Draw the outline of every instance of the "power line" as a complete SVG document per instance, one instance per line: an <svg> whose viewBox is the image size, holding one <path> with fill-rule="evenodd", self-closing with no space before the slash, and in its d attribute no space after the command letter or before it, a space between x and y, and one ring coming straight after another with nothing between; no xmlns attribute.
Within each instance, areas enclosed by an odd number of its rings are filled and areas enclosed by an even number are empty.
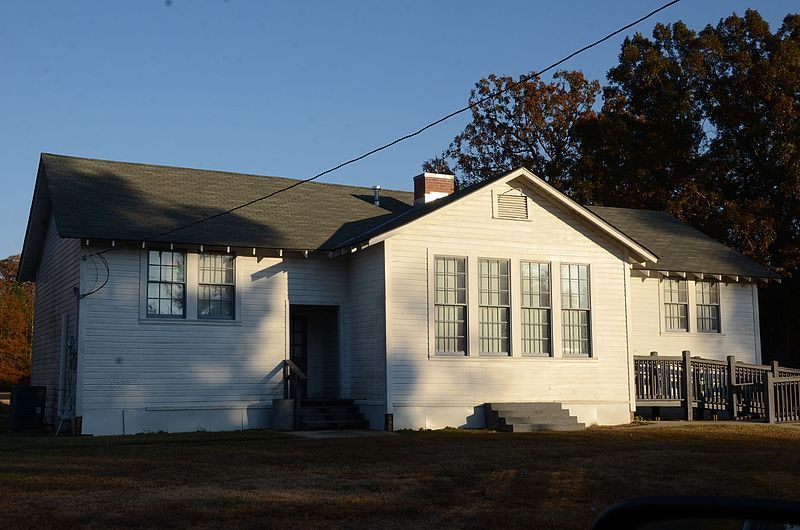
<svg viewBox="0 0 800 530"><path fill-rule="evenodd" d="M515 88L520 85L553 69L576 56L606 41L662 11L680 2L682 0L672 0L667 3L570 54L542 69L534 73L520 76L519 80L478 100L445 115L436 120L429 123L414 131L323 171L311 177L296 182L290 185L231 208L161 233L145 237L144 241L157 239L185 229L229 214L292 189L306 183L316 180L325 175L338 170L421 134L427 130L443 122L485 103L487 101ZM97 288L80 296L81 299L91 295L104 288L110 278L110 268L104 258L103 262L107 273L105 281ZM106 253L113 251L116 247L112 247L94 254L101 256Z"/></svg>
<svg viewBox="0 0 800 530"><path fill-rule="evenodd" d="M312 176L270 193L234 207L161 233L146 238L146 240L159 238L214 219L229 214L258 202L265 200L338 170L421 134L427 130L441 123L476 107L520 85L553 69L574 57L606 41L662 11L676 4L682 0L673 0L572 53L542 69L534 73L521 76L519 80L478 100L439 118L423 126L417 130L397 138L387 143Z"/></svg>

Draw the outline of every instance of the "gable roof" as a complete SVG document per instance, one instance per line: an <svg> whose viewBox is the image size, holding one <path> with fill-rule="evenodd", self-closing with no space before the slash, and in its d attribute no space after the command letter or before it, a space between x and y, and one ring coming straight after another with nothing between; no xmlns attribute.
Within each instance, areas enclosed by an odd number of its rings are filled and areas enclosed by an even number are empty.
<svg viewBox="0 0 800 530"><path fill-rule="evenodd" d="M413 206L413 192L382 189L380 207L372 204L372 188L310 182L216 219L158 238L154 236L298 183L296 179L42 154L20 269L20 280L33 280L44 237L42 223L52 211L59 236L66 238L125 241L155 241L268 249L332 251L390 237L393 232L494 183L522 177L543 194L625 246L649 264L658 261L658 269L777 278L776 274L662 212L612 208L582 207L525 169L519 169L420 206Z"/></svg>
<svg viewBox="0 0 800 530"><path fill-rule="evenodd" d="M648 264L643 268L649 270L675 271L766 278L781 278L778 274L761 265L701 232L682 222L666 212L658 211L594 206L587 207L609 223L638 241L644 242L659 258L656 264Z"/></svg>
<svg viewBox="0 0 800 530"><path fill-rule="evenodd" d="M558 191L554 188L525 168L519 168L500 176L486 180L474 185L455 192L445 197L417 206L390 219L355 239L345 242L346 246L366 241L375 242L388 238L394 231L419 220L431 213L445 208L466 196L498 183L506 183L522 177L527 184L564 209L568 210L585 222L608 236L633 252L636 257L643 260L657 261L658 257L654 254L644 245L633 239L592 212Z"/></svg>
<svg viewBox="0 0 800 530"><path fill-rule="evenodd" d="M183 243L295 250L333 250L343 242L383 222L388 218L413 208L413 193L382 189L380 206L374 205L372 188L310 182L217 219L181 230L162 238L154 236L271 193L298 182L294 179L81 158L42 154L41 164L50 194L59 235L68 238L164 241Z"/></svg>

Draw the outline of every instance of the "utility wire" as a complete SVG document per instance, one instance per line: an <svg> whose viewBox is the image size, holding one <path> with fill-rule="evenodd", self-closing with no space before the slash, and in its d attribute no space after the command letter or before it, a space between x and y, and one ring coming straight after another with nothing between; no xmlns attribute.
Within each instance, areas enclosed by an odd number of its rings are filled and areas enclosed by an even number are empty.
<svg viewBox="0 0 800 530"><path fill-rule="evenodd" d="M682 0L672 0L667 3L589 44L579 49L538 71L527 75L522 75L519 80L478 100L451 112L425 125L414 131L399 137L391 141L307 178L296 182L290 185L231 208L191 222L169 230L143 238L144 241L157 239L208 221L224 216L292 189L306 183L314 181L323 176L338 170L421 134L431 128L454 117L477 107L488 101L501 95L557 67L578 55L604 42L680 2ZM81 299L99 291L108 283L110 272L107 262L102 259L108 273L104 283L97 288L80 296ZM94 253L99 256L112 251L115 247Z"/></svg>
<svg viewBox="0 0 800 530"><path fill-rule="evenodd" d="M265 200L304 184L315 180L325 175L364 159L404 141L412 138L441 123L476 107L534 78L555 68L574 57L606 41L662 11L676 4L682 0L673 0L629 23L538 71L534 73L521 76L519 80L478 100L441 117L423 126L417 130L397 138L389 142L323 171L311 177L299 181L270 193L229 209L152 236L145 239L156 239L240 210L258 202Z"/></svg>

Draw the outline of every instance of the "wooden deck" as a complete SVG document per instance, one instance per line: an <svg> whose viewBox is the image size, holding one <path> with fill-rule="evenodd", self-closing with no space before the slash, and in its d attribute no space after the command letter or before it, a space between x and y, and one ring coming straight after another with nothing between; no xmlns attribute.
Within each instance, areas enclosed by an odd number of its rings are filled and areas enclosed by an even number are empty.
<svg viewBox="0 0 800 530"><path fill-rule="evenodd" d="M702 418L708 410L712 416L735 420L740 419L761 420L771 423L800 422L800 370L778 366L777 361L769 365L757 365L738 362L734 356L728 356L726 361L695 357L688 351L684 351L682 356L659 356L655 351L649 356L634 356L634 363L637 407L656 407L656 414L661 407L683 409L685 419L691 421L698 415Z"/></svg>

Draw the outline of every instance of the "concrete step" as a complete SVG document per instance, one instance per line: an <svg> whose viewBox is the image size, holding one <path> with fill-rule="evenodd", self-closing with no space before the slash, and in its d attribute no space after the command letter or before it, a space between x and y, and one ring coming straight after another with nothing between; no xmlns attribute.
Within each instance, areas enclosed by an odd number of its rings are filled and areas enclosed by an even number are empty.
<svg viewBox="0 0 800 530"><path fill-rule="evenodd" d="M571 415L568 409L563 408L562 404L554 402L510 402L506 403L485 403L486 424L488 428L509 432L528 432L554 430L564 431L569 430L579 430L584 429L585 425L578 422L576 417Z"/></svg>
<svg viewBox="0 0 800 530"><path fill-rule="evenodd" d="M561 413L542 413L526 414L521 412L507 415L501 415L498 419L505 422L506 424L527 423L560 423L564 422L569 423L573 423L577 421L576 417L571 415L566 410Z"/></svg>
<svg viewBox="0 0 800 530"><path fill-rule="evenodd" d="M328 421L351 420L363 420L363 414L357 411L345 413L346 414L332 413L318 412L300 411L300 417L301 421Z"/></svg>
<svg viewBox="0 0 800 530"><path fill-rule="evenodd" d="M541 423L530 423L514 424L509 432L532 432L555 431L577 431L585 429L585 425L581 423L576 422L571 424Z"/></svg>
<svg viewBox="0 0 800 530"><path fill-rule="evenodd" d="M330 407L353 406L355 400L349 399L318 398L304 398L302 401L302 407Z"/></svg>
<svg viewBox="0 0 800 530"><path fill-rule="evenodd" d="M317 421L307 421L301 420L300 425L300 429L311 430L331 430L354 429L369 429L369 421L362 419L339 419L329 421L325 420Z"/></svg>
<svg viewBox="0 0 800 530"><path fill-rule="evenodd" d="M509 403L488 403L487 406L492 410L498 412L523 411L538 411L561 410L565 410L560 403L550 402L532 402L528 403L522 402L513 402Z"/></svg>

